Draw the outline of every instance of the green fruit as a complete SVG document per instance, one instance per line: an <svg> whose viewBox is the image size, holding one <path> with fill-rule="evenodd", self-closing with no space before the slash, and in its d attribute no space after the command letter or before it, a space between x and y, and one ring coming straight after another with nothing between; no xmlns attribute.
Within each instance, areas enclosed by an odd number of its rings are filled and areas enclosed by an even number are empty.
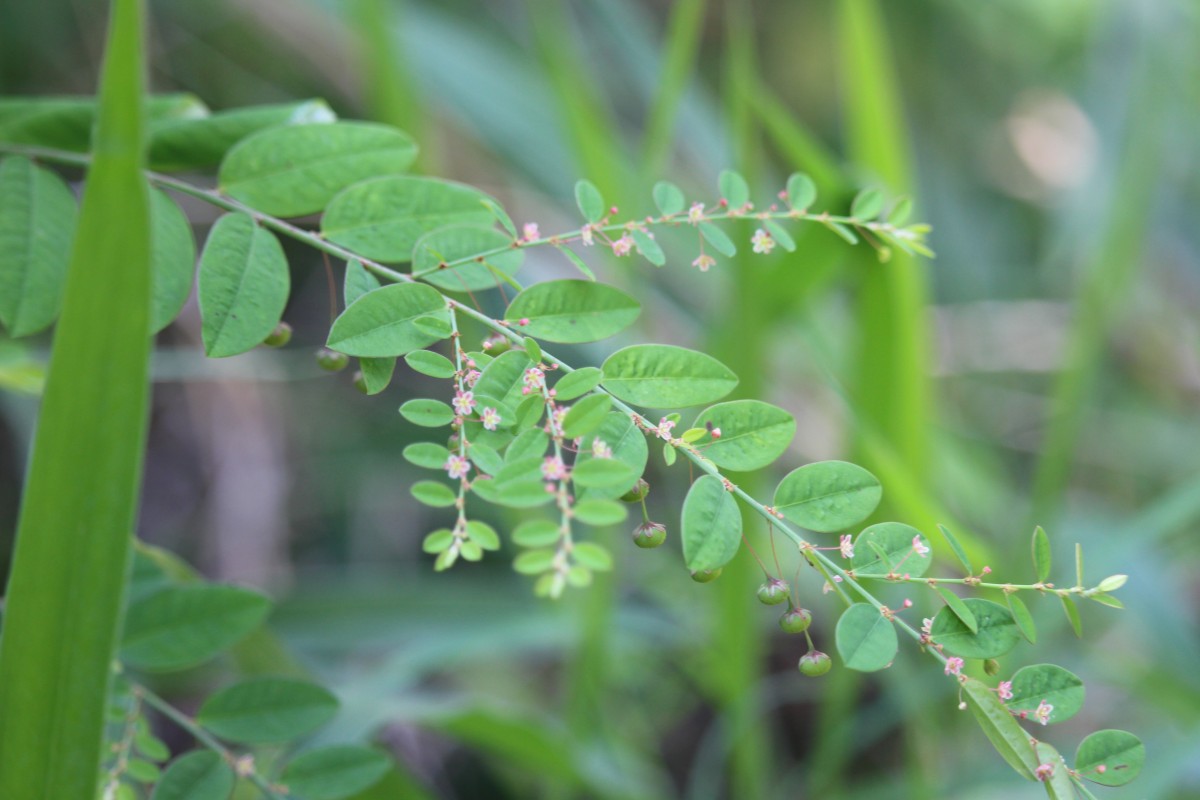
<svg viewBox="0 0 1200 800"><path fill-rule="evenodd" d="M292 337L292 329L290 325L281 321L269 335L264 339L263 344L269 347L282 347L289 343Z"/></svg>
<svg viewBox="0 0 1200 800"><path fill-rule="evenodd" d="M802 633L808 629L812 620L812 615L807 609L799 608L791 608L780 618L779 623L781 629L787 633Z"/></svg>
<svg viewBox="0 0 1200 800"><path fill-rule="evenodd" d="M331 372L337 372L342 370L349 364L349 358L346 354L334 351L327 348L321 348L316 353L316 360L321 369Z"/></svg>
<svg viewBox="0 0 1200 800"><path fill-rule="evenodd" d="M354 385L356 389L364 395L369 394L369 390L364 376L361 370L355 372L354 377Z"/></svg>
<svg viewBox="0 0 1200 800"><path fill-rule="evenodd" d="M798 664L798 668L801 673L810 677L819 677L829 672L832 666L831 658L826 654L820 651L813 650L800 657Z"/></svg>
<svg viewBox="0 0 1200 800"><path fill-rule="evenodd" d="M995 676L1000 671L1000 663L995 659L986 659L983 665L985 673L990 676Z"/></svg>
<svg viewBox="0 0 1200 800"><path fill-rule="evenodd" d="M644 479L639 478L633 487L619 499L627 503L634 503L639 502L645 498L649 492L649 485Z"/></svg>
<svg viewBox="0 0 1200 800"><path fill-rule="evenodd" d="M787 583L776 578L772 578L758 588L757 595L759 601L765 605L773 606L784 602L790 597L790 591Z"/></svg>
<svg viewBox="0 0 1200 800"><path fill-rule="evenodd" d="M702 570L690 572L693 580L699 583L707 583L716 580L722 572L722 568L718 568L711 570Z"/></svg>
<svg viewBox="0 0 1200 800"><path fill-rule="evenodd" d="M654 522L645 522L637 527L632 534L634 543L639 547L648 549L658 547L664 543L666 536L666 530L664 525Z"/></svg>

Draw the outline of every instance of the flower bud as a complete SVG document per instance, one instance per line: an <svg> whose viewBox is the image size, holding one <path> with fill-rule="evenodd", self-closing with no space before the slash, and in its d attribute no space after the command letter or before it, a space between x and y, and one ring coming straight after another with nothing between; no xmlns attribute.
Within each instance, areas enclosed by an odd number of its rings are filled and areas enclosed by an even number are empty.
<svg viewBox="0 0 1200 800"><path fill-rule="evenodd" d="M666 529L664 525L660 523L652 522L647 521L637 527L633 532L632 537L635 544L639 547L648 549L658 547L664 543L666 536Z"/></svg>
<svg viewBox="0 0 1200 800"><path fill-rule="evenodd" d="M328 348L321 348L316 353L316 360L321 369L331 372L338 372L345 368L349 362L349 358L346 354L335 351Z"/></svg>
<svg viewBox="0 0 1200 800"><path fill-rule="evenodd" d="M632 488L619 498L626 503L637 503L644 499L648 494L650 489L649 485L643 478L639 478Z"/></svg>
<svg viewBox="0 0 1200 800"><path fill-rule="evenodd" d="M790 595L790 591L787 583L776 578L772 578L760 586L757 591L757 596L760 602L766 605L777 605L786 601Z"/></svg>
<svg viewBox="0 0 1200 800"><path fill-rule="evenodd" d="M722 572L722 568L715 568L717 569L694 571L690 573L693 580L699 583L707 583L716 580Z"/></svg>
<svg viewBox="0 0 1200 800"><path fill-rule="evenodd" d="M986 659L983 664L984 672L989 676L993 676L999 673L1000 666L999 662L995 659Z"/></svg>
<svg viewBox="0 0 1200 800"><path fill-rule="evenodd" d="M287 323L281 321L269 335L263 340L263 345L274 348L286 346L292 337L292 327Z"/></svg>
<svg viewBox="0 0 1200 800"><path fill-rule="evenodd" d="M799 671L806 676L811 677L819 677L829 672L832 666L831 658L826 654L817 650L812 650L800 657L798 664Z"/></svg>
<svg viewBox="0 0 1200 800"><path fill-rule="evenodd" d="M807 609L799 608L791 608L780 618L779 623L781 629L787 633L802 633L808 629L812 620L812 615Z"/></svg>

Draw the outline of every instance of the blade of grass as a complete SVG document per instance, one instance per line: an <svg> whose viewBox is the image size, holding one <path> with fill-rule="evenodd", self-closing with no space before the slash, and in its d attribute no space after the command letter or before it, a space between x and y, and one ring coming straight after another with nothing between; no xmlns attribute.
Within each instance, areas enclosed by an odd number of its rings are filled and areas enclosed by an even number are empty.
<svg viewBox="0 0 1200 800"><path fill-rule="evenodd" d="M0 798L88 798L95 794L108 689L123 600L137 500L146 425L150 293L148 195L143 174L143 0L116 0L112 6L108 45L102 73L93 163L89 171L21 511L0 650Z"/></svg>
<svg viewBox="0 0 1200 800"><path fill-rule="evenodd" d="M672 8L668 23L661 78L650 109L643 145L641 174L648 179L663 172L669 155L679 108L693 68L705 17L706 0L682 0Z"/></svg>

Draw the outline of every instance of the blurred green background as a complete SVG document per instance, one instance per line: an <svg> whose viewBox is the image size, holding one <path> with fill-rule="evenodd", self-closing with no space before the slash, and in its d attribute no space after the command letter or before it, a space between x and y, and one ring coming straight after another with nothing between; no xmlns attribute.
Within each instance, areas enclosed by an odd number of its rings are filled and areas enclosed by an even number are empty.
<svg viewBox="0 0 1200 800"><path fill-rule="evenodd" d="M794 169L814 175L825 207L840 212L863 184L915 195L938 259L880 259L819 229L803 230L798 253L743 257L702 275L690 267L694 242L667 240L666 268L589 253L600 276L633 292L646 308L639 330L612 342L563 350L571 364L597 363L616 346L644 339L708 349L741 374L740 394L771 400L797 415L800 433L775 472L741 480L765 501L783 472L812 460L847 457L873 469L886 486L881 518L952 526L1001 580L1032 581L1028 541L1035 522L1045 525L1056 545L1059 583L1070 583L1073 544L1083 543L1089 579L1128 572L1124 611L1084 607L1084 641L1075 640L1057 603L1034 602L1042 639L1003 659L1003 673L1048 660L1077 672L1089 687L1085 713L1045 734L1065 754L1092 729L1119 726L1140 734L1150 751L1145 774L1125 790L1096 789L1098 797L1200 797L1200 551L1195 533L1200 520L1200 112L1200 7L1188 0L776 1L493 0L164 0L152 3L152 87L194 93L213 109L322 96L340 115L389 121L414 133L423 147L419 170L475 184L500 197L517 222L537 221L544 233L577 227L570 193L577 177L592 179L625 216L650 212L650 186L663 177L712 203L719 169L741 169L765 206ZM399 454L418 435L394 413L404 399L442 390L410 372L372 399L316 369L312 354L328 327L325 267L315 253L291 247L294 294L285 317L298 331L290 348L210 362L202 358L195 305L160 338L141 537L181 553L212 577L263 586L282 599L273 623L304 665L329 680L346 705L329 738L372 737L394 750L413 780L389 796L444 798L1039 798L992 751L937 668L908 648L886 674L804 680L794 668L804 644L778 633L774 614L754 602L755 566L745 555L714 585L693 584L674 548L643 552L612 530L619 568L610 579L558 603L537 601L504 556L436 576L419 543L445 516L409 499L415 472ZM0 6L0 92L91 94L107 4L44 0ZM47 338L0 345L0 537L7 553L36 402L21 381L46 356ZM674 529L688 475L651 458L651 515ZM836 602L804 579L818 647L831 651ZM524 281L570 275L559 255L530 252ZM185 707L216 678L208 671L166 689ZM211 208L188 206L200 238L214 218ZM935 606L914 588L913 623ZM517 518L492 509L491 522L509 531ZM770 546L758 520L753 540L761 553Z"/></svg>

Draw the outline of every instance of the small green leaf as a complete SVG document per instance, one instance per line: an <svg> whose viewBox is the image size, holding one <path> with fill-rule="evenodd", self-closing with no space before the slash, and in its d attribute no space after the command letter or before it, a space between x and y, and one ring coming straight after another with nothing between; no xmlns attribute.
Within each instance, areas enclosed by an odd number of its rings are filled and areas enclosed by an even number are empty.
<svg viewBox="0 0 1200 800"><path fill-rule="evenodd" d="M596 487L601 488L619 486L628 487L638 476L628 465L620 461L610 458L603 459L593 458L576 465L572 471L571 477L573 482L580 487Z"/></svg>
<svg viewBox="0 0 1200 800"><path fill-rule="evenodd" d="M1083 555L1082 546L1080 543L1076 543L1075 548L1075 554L1076 574L1077 578L1076 585L1078 587L1083 587L1084 585Z"/></svg>
<svg viewBox="0 0 1200 800"><path fill-rule="evenodd" d="M613 559L611 553L602 546L592 542L579 542L574 545L572 556L578 563L594 571L610 571L613 566Z"/></svg>
<svg viewBox="0 0 1200 800"><path fill-rule="evenodd" d="M562 343L581 343L595 341L613 336L629 326L638 318L641 309L637 301L623 291L607 285L589 281L569 279L537 283L517 295L505 313L505 320L514 325L527 318L529 324L519 327L522 332L546 341Z"/></svg>
<svg viewBox="0 0 1200 800"><path fill-rule="evenodd" d="M450 424L456 416L454 410L444 402L432 399L419 398L408 401L400 407L399 412L407 420L417 425L425 427L441 427Z"/></svg>
<svg viewBox="0 0 1200 800"><path fill-rule="evenodd" d="M254 591L221 585L198 584L169 587L131 603L127 611L120 657L129 667L154 672L177 671L198 665L216 656L256 629L266 617L271 604L266 597Z"/></svg>
<svg viewBox="0 0 1200 800"><path fill-rule="evenodd" d="M563 375L554 386L556 401L564 402L572 400L595 389L601 382L603 375L600 369L592 367L584 367Z"/></svg>
<svg viewBox="0 0 1200 800"><path fill-rule="evenodd" d="M590 281L596 281L596 277L592 269L572 250L566 246L558 245L555 247Z"/></svg>
<svg viewBox="0 0 1200 800"><path fill-rule="evenodd" d="M153 291L151 311L151 333L158 333L179 315L191 292L196 261L196 248L191 226L181 209L168 195L158 189L150 191L151 251L151 264L153 272Z"/></svg>
<svg viewBox="0 0 1200 800"><path fill-rule="evenodd" d="M495 219L514 240L519 239L519 234L516 227L511 218L503 208L493 199L486 197L481 201Z"/></svg>
<svg viewBox="0 0 1200 800"><path fill-rule="evenodd" d="M481 375L474 387L476 395L493 397L509 408L516 408L526 396L523 392L525 371L533 366L524 351L511 350L502 354L483 368Z"/></svg>
<svg viewBox="0 0 1200 800"><path fill-rule="evenodd" d="M938 529L946 540L952 551L968 575L972 575L973 571L970 560L967 556L965 551L958 539L946 526L939 524Z"/></svg>
<svg viewBox="0 0 1200 800"><path fill-rule="evenodd" d="M794 173L789 178L786 185L787 201L790 208L797 211L805 211L814 203L817 197L816 185L808 175L801 173Z"/></svg>
<svg viewBox="0 0 1200 800"><path fill-rule="evenodd" d="M949 589L940 586L936 589L947 605L964 625L973 633L978 633L978 624L974 615L962 600Z"/></svg>
<svg viewBox="0 0 1200 800"><path fill-rule="evenodd" d="M854 218L866 221L874 220L882 210L884 201L884 196L878 188L865 188L858 193L852 202L850 214Z"/></svg>
<svg viewBox="0 0 1200 800"><path fill-rule="evenodd" d="M594 461L605 462L619 462L627 468L627 479L622 483L600 485L596 480L579 493L580 498L617 498L631 488L645 469L648 459L648 445L645 437L628 415L615 411L608 414L600 428L582 440L575 462L576 477L581 469L587 474L588 464ZM596 441L603 442L611 452L611 459L597 459L593 453Z"/></svg>
<svg viewBox="0 0 1200 800"><path fill-rule="evenodd" d="M411 487L412 496L423 504L433 507L449 507L454 505L457 499L455 492L448 485L435 481L419 481Z"/></svg>
<svg viewBox="0 0 1200 800"><path fill-rule="evenodd" d="M978 598L968 598L962 601L970 610L977 622L977 631L971 631L950 608L944 608L936 615L931 630L931 641L942 646L947 654L964 658L988 659L1001 657L1012 650L1022 637L1008 609L994 602Z"/></svg>
<svg viewBox="0 0 1200 800"><path fill-rule="evenodd" d="M661 247L649 232L638 229L633 229L631 235L639 252L649 261L654 265L660 267L666 264L666 257Z"/></svg>
<svg viewBox="0 0 1200 800"><path fill-rule="evenodd" d="M231 149L219 167L219 187L223 192L259 210L275 216L289 217L320 212L340 190L366 179L405 171L416 157L417 148L411 137L401 131L383 125L353 122L337 122L274 127L249 136Z"/></svg>
<svg viewBox="0 0 1200 800"><path fill-rule="evenodd" d="M838 621L835 632L836 646L843 661L849 669L864 672L878 671L890 665L898 650L898 640L894 625L873 606L866 603L856 603L847 608Z"/></svg>
<svg viewBox="0 0 1200 800"><path fill-rule="evenodd" d="M245 352L259 345L278 324L290 292L290 275L282 247L272 233L258 226L247 213L230 213L221 217L210 231L199 265L198 297L202 322L202 336L208 357L225 357Z"/></svg>
<svg viewBox="0 0 1200 800"><path fill-rule="evenodd" d="M343 800L368 789L380 781L393 765L390 756L373 748L350 745L333 745L305 752L292 760L281 774L281 782L288 787L288 795L305 800Z"/></svg>
<svg viewBox="0 0 1200 800"><path fill-rule="evenodd" d="M485 204L487 196L473 187L440 179L406 176L392 176L367 180L348 187L331 200L321 222L321 230L325 237L368 258L389 262L405 262L411 260L416 243L427 233L450 226L486 226L492 221L492 213Z"/></svg>
<svg viewBox="0 0 1200 800"><path fill-rule="evenodd" d="M600 527L618 524L625 520L628 513L625 505L610 499L602 499L590 498L578 501L574 507L575 518L586 524Z"/></svg>
<svg viewBox="0 0 1200 800"><path fill-rule="evenodd" d="M396 357L387 357L383 358L360 358L360 368L367 395L375 395L383 391L390 383L393 376L396 364Z"/></svg>
<svg viewBox="0 0 1200 800"><path fill-rule="evenodd" d="M669 467L675 463L677 456L676 449L669 443L664 443L663 448L663 459L666 466Z"/></svg>
<svg viewBox="0 0 1200 800"><path fill-rule="evenodd" d="M703 238L715 249L724 256L732 258L737 252L736 246L726 233L718 226L710 222L701 222L698 227Z"/></svg>
<svg viewBox="0 0 1200 800"><path fill-rule="evenodd" d="M1076 755L1074 769L1085 779L1104 786L1122 786L1136 778L1143 768L1145 760L1145 747L1135 735L1121 730L1109 729L1096 732L1088 736L1080 743Z"/></svg>
<svg viewBox="0 0 1200 800"><path fill-rule="evenodd" d="M1036 644L1036 628L1033 618L1024 602L1013 592L1006 595L1006 600L1015 622L1023 638L1031 644Z"/></svg>
<svg viewBox="0 0 1200 800"><path fill-rule="evenodd" d="M454 364L446 357L438 353L427 350L415 350L405 355L404 359L410 368L420 373L434 378L447 379L453 377L456 371Z"/></svg>
<svg viewBox="0 0 1200 800"><path fill-rule="evenodd" d="M660 181L653 187L653 199L661 214L667 218L683 211L686 202L683 192L674 184L664 181Z"/></svg>
<svg viewBox="0 0 1200 800"><path fill-rule="evenodd" d="M855 553L852 561L855 574L868 575L906 574L912 577L920 577L925 574L932 562L927 540L916 528L897 522L883 522L871 526L862 531L855 540ZM925 553L918 552L916 544L920 544Z"/></svg>
<svg viewBox="0 0 1200 800"><path fill-rule="evenodd" d="M906 196L897 199L894 205L887 215L887 221L890 225L897 226L902 226L908 220L911 215L913 207L913 202L911 197Z"/></svg>
<svg viewBox="0 0 1200 800"><path fill-rule="evenodd" d="M484 550L491 551L497 551L500 547L500 540L498 535L494 529L486 523L475 520L471 520L466 525L467 533L470 541L478 545Z"/></svg>
<svg viewBox="0 0 1200 800"><path fill-rule="evenodd" d="M722 567L736 555L742 540L742 516L733 495L727 491L721 479L712 475L704 475L694 482L685 499L682 510L681 533L685 564L690 571L714 570Z"/></svg>
<svg viewBox="0 0 1200 800"><path fill-rule="evenodd" d="M425 553L434 554L446 551L451 545L455 538L453 533L450 529L444 528L430 533L423 539L422 548Z"/></svg>
<svg viewBox="0 0 1200 800"><path fill-rule="evenodd" d="M763 222L764 226L773 239L779 243L787 252L795 252L796 248L796 244L793 238L788 231L784 227L773 220L768 219Z"/></svg>
<svg viewBox="0 0 1200 800"><path fill-rule="evenodd" d="M504 460L495 449L483 444L471 443L468 453L469 457L482 473L496 476L505 466Z"/></svg>
<svg viewBox="0 0 1200 800"><path fill-rule="evenodd" d="M426 347L444 337L439 330L416 324L419 319L432 315L444 321L445 301L433 288L420 284L392 284L361 296L336 319L328 335L327 346L336 351L359 357L382 357L401 356Z"/></svg>
<svg viewBox="0 0 1200 800"><path fill-rule="evenodd" d="M402 454L404 458L414 465L428 469L442 470L450 454L448 449L441 445L425 442L418 442L405 447Z"/></svg>
<svg viewBox="0 0 1200 800"><path fill-rule="evenodd" d="M1011 679L1012 698L1006 702L1012 712L1027 712L1031 715L1043 701L1053 706L1048 718L1048 723L1058 723L1071 718L1082 709L1085 697L1084 685L1080 678L1064 668L1051 664L1040 664L1023 667Z"/></svg>
<svg viewBox="0 0 1200 800"><path fill-rule="evenodd" d="M796 426L794 417L783 409L757 400L735 400L711 406L695 418L694 427L703 429L711 427L720 431L720 436L702 446L702 453L719 467L736 471L751 471L766 467L784 453L794 437Z"/></svg>
<svg viewBox="0 0 1200 800"><path fill-rule="evenodd" d="M552 568L557 551L550 549L541 549L533 550L520 554L514 561L514 570L524 575L537 575Z"/></svg>
<svg viewBox="0 0 1200 800"><path fill-rule="evenodd" d="M347 307L360 297L381 287L379 279L372 273L366 269L362 262L355 260L347 261L343 285L343 302Z"/></svg>
<svg viewBox="0 0 1200 800"><path fill-rule="evenodd" d="M509 463L533 459L541 459L545 454L550 441L547 435L542 429L531 429L523 432L513 441L506 451L505 458Z"/></svg>
<svg viewBox="0 0 1200 800"><path fill-rule="evenodd" d="M749 203L749 187L746 181L739 173L729 170L725 170L720 173L718 180L718 186L721 195L731 210L741 209Z"/></svg>
<svg viewBox="0 0 1200 800"><path fill-rule="evenodd" d="M849 244L854 245L858 244L859 240L857 235L849 228L839 223L829 220L820 220L825 226Z"/></svg>
<svg viewBox="0 0 1200 800"><path fill-rule="evenodd" d="M1010 766L1024 778L1034 780L1034 771L1039 764L1028 735L1016 721L1007 708L990 688L973 678L967 678L961 683L965 699L982 729L995 748Z"/></svg>
<svg viewBox="0 0 1200 800"><path fill-rule="evenodd" d="M582 437L595 431L602 425L611 407L612 399L609 395L600 393L587 396L571 406L563 421L563 434L568 439L574 439Z"/></svg>
<svg viewBox="0 0 1200 800"><path fill-rule="evenodd" d="M151 800L228 800L233 791L236 780L234 771L217 753L207 750L195 750L176 758L168 767L155 787Z"/></svg>
<svg viewBox="0 0 1200 800"><path fill-rule="evenodd" d="M1068 596L1060 596L1064 611L1073 630L1077 638L1082 638L1082 623L1077 606L1072 598Z"/></svg>
<svg viewBox="0 0 1200 800"><path fill-rule="evenodd" d="M207 730L225 740L242 744L253 744L285 742L307 735L331 720L336 713L339 705L336 697L320 685L289 679L265 677L246 680L217 692L205 701L196 715L196 721Z"/></svg>
<svg viewBox="0 0 1200 800"><path fill-rule="evenodd" d="M1050 577L1052 562L1052 553L1049 538L1041 526L1037 526L1032 537L1032 558L1038 582L1044 582Z"/></svg>
<svg viewBox="0 0 1200 800"><path fill-rule="evenodd" d="M152 784L159 780L161 776L159 768L155 765L142 759L132 758L126 762L125 773L127 777L139 783L146 784ZM132 796L136 800L136 795Z"/></svg>
<svg viewBox="0 0 1200 800"><path fill-rule="evenodd" d="M542 351L540 346L536 340L531 337L526 336L523 340L522 345L526 352L529 359L535 364L539 364L542 360Z"/></svg>
<svg viewBox="0 0 1200 800"><path fill-rule="evenodd" d="M559 525L549 520L543 519L537 519L524 522L515 529L512 534L513 542L522 547L534 548L547 547L557 542L562 535Z"/></svg>
<svg viewBox="0 0 1200 800"><path fill-rule="evenodd" d="M668 345L634 345L614 352L602 365L604 377L602 385L617 398L629 403L650 408L677 408L712 402L719 399L736 387L738 380L735 374L719 361L701 352Z"/></svg>
<svg viewBox="0 0 1200 800"><path fill-rule="evenodd" d="M877 478L862 467L843 461L824 461L806 465L789 473L776 488L773 506L789 520L807 529L822 532L837 532L858 524L871 515L882 498L882 489Z"/></svg>
<svg viewBox="0 0 1200 800"><path fill-rule="evenodd" d="M597 187L589 181L581 180L575 184L575 197L577 205L586 222L597 223L605 217L605 207L603 198Z"/></svg>
<svg viewBox="0 0 1200 800"><path fill-rule="evenodd" d="M512 278L521 267L524 259L524 251L512 246L512 241L503 233L492 228L475 225L452 225L434 230L418 238L412 247L413 273L424 274L422 279L446 291L469 292L495 288L502 282L519 287ZM470 260L452 267L445 266L464 259ZM479 255L490 252L487 256Z"/></svg>

